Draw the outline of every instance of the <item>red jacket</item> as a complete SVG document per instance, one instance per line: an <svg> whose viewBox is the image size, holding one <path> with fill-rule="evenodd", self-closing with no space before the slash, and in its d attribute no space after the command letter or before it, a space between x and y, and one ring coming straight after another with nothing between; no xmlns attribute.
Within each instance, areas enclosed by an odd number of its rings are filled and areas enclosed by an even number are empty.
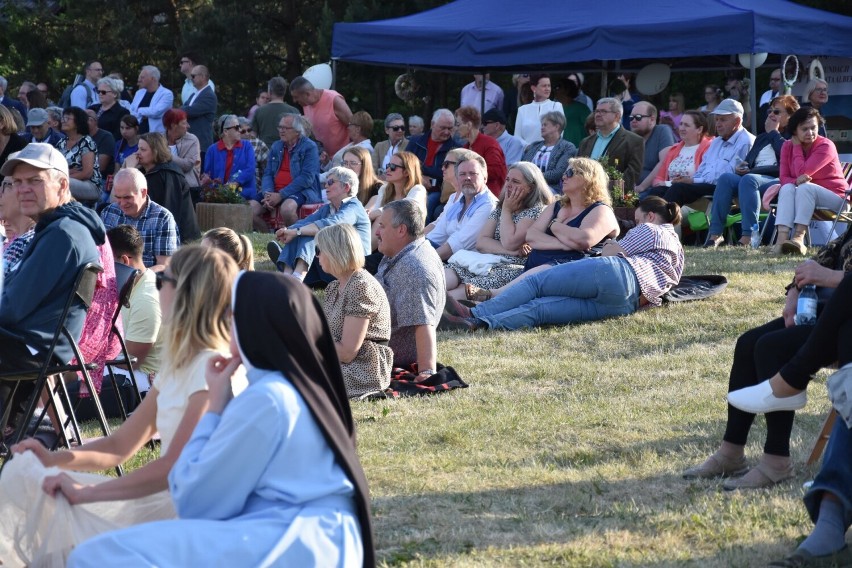
<svg viewBox="0 0 852 568"><path fill-rule="evenodd" d="M480 133L472 145L468 143L463 146L482 156L486 162L488 179L487 186L495 196L499 197L507 175L507 167L504 154L500 145L493 137Z"/></svg>

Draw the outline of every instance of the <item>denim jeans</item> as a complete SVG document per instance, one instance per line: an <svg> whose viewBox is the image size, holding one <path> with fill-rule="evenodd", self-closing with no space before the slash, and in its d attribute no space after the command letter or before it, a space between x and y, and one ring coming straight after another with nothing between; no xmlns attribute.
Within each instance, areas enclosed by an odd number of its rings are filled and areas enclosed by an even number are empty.
<svg viewBox="0 0 852 568"><path fill-rule="evenodd" d="M575 322L590 321L633 313L637 309L641 291L634 271L625 259L613 256L590 258L556 266L515 283L494 299L482 303L471 310L475 317L486 322L493 329L505 329L512 330L549 324L561 325Z"/></svg>
<svg viewBox="0 0 852 568"><path fill-rule="evenodd" d="M779 179L757 174L748 174L741 176L731 173L725 173L718 178L713 196L709 235L723 235L726 220L731 208L735 191L736 191L742 216L742 235L749 235L752 226L758 222L761 195L774 183L779 183Z"/></svg>
<svg viewBox="0 0 852 568"><path fill-rule="evenodd" d="M298 236L282 247L277 264L279 269L283 269L282 264L294 269L298 259L303 260L309 268L314 261L316 254L316 246L314 236Z"/></svg>
<svg viewBox="0 0 852 568"><path fill-rule="evenodd" d="M852 433L842 418L838 417L835 423L828 442L820 471L817 475L812 486L804 497L804 502L813 522L817 520L823 491L828 491L838 498L843 508L845 525L847 530L852 522Z"/></svg>

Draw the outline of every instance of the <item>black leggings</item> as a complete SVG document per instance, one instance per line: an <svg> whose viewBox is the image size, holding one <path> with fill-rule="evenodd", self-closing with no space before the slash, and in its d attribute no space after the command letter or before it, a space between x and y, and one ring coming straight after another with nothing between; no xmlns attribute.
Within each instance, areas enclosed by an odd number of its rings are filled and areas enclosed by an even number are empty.
<svg viewBox="0 0 852 568"><path fill-rule="evenodd" d="M785 327L783 319L779 318L746 332L738 338L735 349L728 390L732 391L755 385L771 377L787 364L801 346L806 343L814 327L810 326L801 326ZM794 412L790 411L766 413L767 435L764 447L764 453L782 456L789 456L789 442L794 419ZM735 408L728 404L728 420L723 440L738 445L745 445L750 428L756 415Z"/></svg>
<svg viewBox="0 0 852 568"><path fill-rule="evenodd" d="M841 367L852 362L852 273L847 273L822 310L809 337L802 347L780 371L781 375L788 384L798 389L806 389L812 374L821 368L836 363Z"/></svg>

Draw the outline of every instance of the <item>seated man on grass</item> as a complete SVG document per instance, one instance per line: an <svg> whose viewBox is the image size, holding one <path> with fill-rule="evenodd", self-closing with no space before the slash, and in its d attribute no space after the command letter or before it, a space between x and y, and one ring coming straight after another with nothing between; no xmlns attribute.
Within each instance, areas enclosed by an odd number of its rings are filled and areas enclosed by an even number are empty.
<svg viewBox="0 0 852 568"><path fill-rule="evenodd" d="M419 205L413 200L398 200L385 205L377 224L376 236L379 250L384 256L379 265L376 278L386 291L391 310L391 338L389 344L394 354L393 366L409 369L416 365L417 380L424 380L435 373L437 362L436 328L445 305L446 289L442 262L431 244L423 238L423 216Z"/></svg>

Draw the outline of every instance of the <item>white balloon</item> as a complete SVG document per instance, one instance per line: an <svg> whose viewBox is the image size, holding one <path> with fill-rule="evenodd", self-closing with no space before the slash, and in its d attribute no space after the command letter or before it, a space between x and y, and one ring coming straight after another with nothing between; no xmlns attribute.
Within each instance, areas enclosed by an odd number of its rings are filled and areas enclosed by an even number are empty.
<svg viewBox="0 0 852 568"><path fill-rule="evenodd" d="M638 74L635 83L639 92L645 95L653 95L659 93L665 89L669 82L671 74L671 70L668 65L660 63L646 65Z"/></svg>
<svg viewBox="0 0 852 568"><path fill-rule="evenodd" d="M745 68L750 68L752 56L752 54L746 53L739 53L738 56L739 63ZM764 64L768 56L768 53L755 53L754 56L754 67L758 68Z"/></svg>
<svg viewBox="0 0 852 568"><path fill-rule="evenodd" d="M329 89L332 84L332 70L330 65L325 63L312 66L305 71L302 76L308 80L316 89Z"/></svg>

